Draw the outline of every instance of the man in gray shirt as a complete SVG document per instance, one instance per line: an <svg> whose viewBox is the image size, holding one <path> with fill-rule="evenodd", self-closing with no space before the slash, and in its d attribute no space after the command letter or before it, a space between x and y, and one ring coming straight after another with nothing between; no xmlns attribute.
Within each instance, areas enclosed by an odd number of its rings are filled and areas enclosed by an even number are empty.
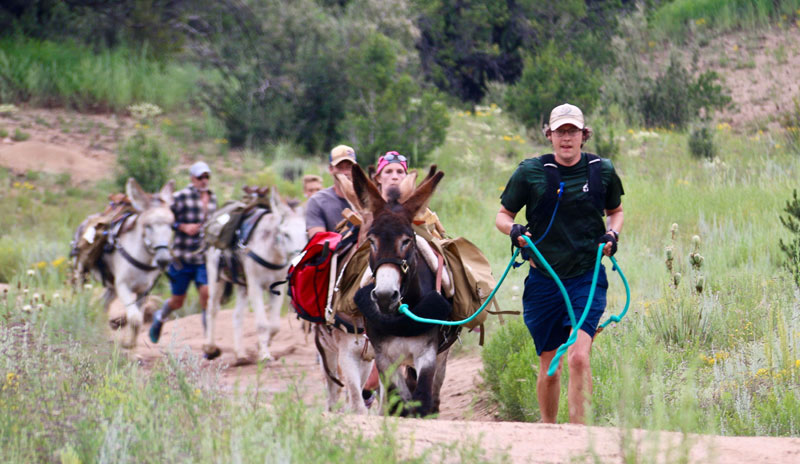
<svg viewBox="0 0 800 464"><path fill-rule="evenodd" d="M335 231L336 226L342 219L342 212L349 204L335 179L335 174L343 174L350 179L352 166L357 164L354 148L344 145L339 145L332 150L329 156L329 163L328 170L334 177L334 186L321 190L313 195L307 202L305 215L307 234L309 239L318 232L327 231Z"/></svg>

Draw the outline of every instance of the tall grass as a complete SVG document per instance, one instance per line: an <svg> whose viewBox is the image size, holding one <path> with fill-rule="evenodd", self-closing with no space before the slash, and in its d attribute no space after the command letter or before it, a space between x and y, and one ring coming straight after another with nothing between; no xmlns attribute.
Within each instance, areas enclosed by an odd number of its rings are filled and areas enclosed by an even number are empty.
<svg viewBox="0 0 800 464"><path fill-rule="evenodd" d="M700 31L709 30L719 33L741 28L752 29L764 26L774 21L782 21L791 25L798 15L797 11L800 6L800 0L784 0L780 1L766 0L676 0L665 4L652 14L650 24L656 35L662 38L670 38L679 42L684 41L690 31Z"/></svg>
<svg viewBox="0 0 800 464"><path fill-rule="evenodd" d="M145 50L137 51L123 47L95 52L84 46L68 42L56 42L16 37L0 38L0 102L26 102L39 106L61 106L86 111L120 111L132 104L145 101L157 104L166 110L174 110L190 104L193 98L199 71L195 66L170 63L163 64L149 59Z"/></svg>

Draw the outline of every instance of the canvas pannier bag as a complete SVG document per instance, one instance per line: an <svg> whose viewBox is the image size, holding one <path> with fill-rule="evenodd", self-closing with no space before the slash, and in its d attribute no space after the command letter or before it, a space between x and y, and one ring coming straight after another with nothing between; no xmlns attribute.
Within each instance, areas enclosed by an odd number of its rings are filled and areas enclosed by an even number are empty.
<svg viewBox="0 0 800 464"><path fill-rule="evenodd" d="M299 256L293 260L292 264L289 268L287 278L291 304L300 318L317 323L325 322L325 311L328 301L331 273L336 273L332 263L334 255L334 251L343 237L337 232L317 232L309 241Z"/></svg>
<svg viewBox="0 0 800 464"><path fill-rule="evenodd" d="M123 194L117 194L109 195L109 206L101 213L90 215L79 227L73 240L70 256L75 258L75 265L85 272L94 267L102 255L108 241L108 234L112 232L113 225L135 213L128 198Z"/></svg>
<svg viewBox="0 0 800 464"><path fill-rule="evenodd" d="M495 287L496 282L491 272L491 267L487 259L475 245L463 237L459 237L439 241L446 262L450 269L453 276L454 290L452 320L463 320L473 315L480 307ZM474 319L463 326L473 328L482 324L486 321L488 311L485 309Z"/></svg>
<svg viewBox="0 0 800 464"><path fill-rule="evenodd" d="M235 238L236 230L246 209L246 204L240 201L230 201L214 212L214 213L204 225L204 240L207 245L220 249L226 249L232 247Z"/></svg>

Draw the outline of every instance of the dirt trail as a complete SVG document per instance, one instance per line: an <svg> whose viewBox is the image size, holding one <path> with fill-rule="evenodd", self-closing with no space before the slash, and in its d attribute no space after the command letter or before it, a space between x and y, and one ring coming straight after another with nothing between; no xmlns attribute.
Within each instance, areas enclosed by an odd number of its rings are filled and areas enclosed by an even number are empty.
<svg viewBox="0 0 800 464"><path fill-rule="evenodd" d="M552 463L588 461L610 463L625 462L625 457L638 456L637 461L676 462L686 454L692 463L800 463L800 438L688 436L672 432L653 433L640 430L627 431L613 428L507 422L498 422L493 411L488 408L484 392L479 388L482 363L478 354L464 353L448 361L446 380L442 390L441 413L437 420L393 419L409 453L418 452L436 443L450 443L456 440L481 440L481 446L492 455L507 455L514 463ZM304 335L297 320L290 316L282 318L282 326L271 347L273 355L279 360L267 364L258 380L256 364L232 367L232 310L220 312L217 342L224 354L216 360L203 362L206 367L220 370L222 381L231 391L236 385L243 390L257 386L268 395L285 390L295 384L300 385L304 400L309 403L323 404L325 394L312 337ZM168 350L188 348L199 354L203 343L201 320L198 314L165 323L161 343L154 346L143 332L140 336L134 354L146 367L154 364ZM347 420L368 435L380 434L383 418L375 416L348 416ZM245 344L253 352L256 346L255 319L251 312L245 316Z"/></svg>

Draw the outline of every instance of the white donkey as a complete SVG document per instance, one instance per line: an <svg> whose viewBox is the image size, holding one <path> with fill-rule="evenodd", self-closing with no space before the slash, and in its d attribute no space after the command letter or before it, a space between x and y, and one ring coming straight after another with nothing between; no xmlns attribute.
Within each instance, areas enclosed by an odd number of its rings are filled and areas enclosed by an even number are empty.
<svg viewBox="0 0 800 464"><path fill-rule="evenodd" d="M137 334L143 323L144 315L140 306L160 275L172 260L171 251L174 217L170 207L173 201L174 181L167 182L157 194L146 194L132 177L126 183L126 193L136 213L124 219L117 232L108 239L109 247L91 270L97 279L105 284L104 304L107 312L112 301L117 297L125 307L125 315L129 331L128 336L121 344L126 347L135 347ZM76 240L88 233L94 234L86 230L87 220L77 229Z"/></svg>
<svg viewBox="0 0 800 464"><path fill-rule="evenodd" d="M269 315L265 309L263 293L274 284L285 280L290 260L302 250L306 243L305 222L301 207L293 208L282 202L274 188L269 193L270 212L261 217L246 244L236 244L233 252L242 264L246 285L235 284L237 297L233 318L234 350L237 364L250 362L244 347L242 338L244 315L248 300L255 313L258 338L258 361L273 360L268 346L280 327L280 313L284 298L284 291L270 292ZM215 358L222 353L214 343L215 320L220 309L225 286L232 284L223 279L219 272L219 265L223 251L212 246L207 252L206 258L209 287L208 313L205 343L202 348L207 359Z"/></svg>

